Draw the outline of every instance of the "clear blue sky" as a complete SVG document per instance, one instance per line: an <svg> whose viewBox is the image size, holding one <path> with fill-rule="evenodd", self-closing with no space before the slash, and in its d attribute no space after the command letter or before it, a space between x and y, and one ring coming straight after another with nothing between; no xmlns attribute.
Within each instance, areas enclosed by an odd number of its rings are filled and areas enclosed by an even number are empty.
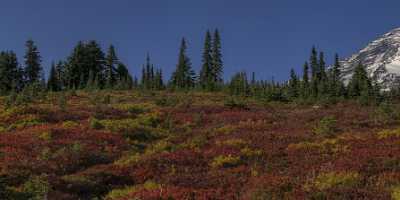
<svg viewBox="0 0 400 200"><path fill-rule="evenodd" d="M43 65L47 70L51 61L66 58L78 40L97 39L105 49L111 43L115 45L120 59L128 65L132 73L136 75L140 72L140 65L144 63L146 52L150 52L153 62L158 66L163 68L168 77L175 67L180 39L185 36L189 43L189 53L196 71L200 68L201 52L205 30L219 28L222 34L225 78L240 70L257 71L257 78L269 78L273 76L280 80L287 79L291 66L301 72L301 65L309 56L310 47L314 44L329 55L328 60L332 60L332 56L336 51L343 57L349 56L383 33L400 26L400 0L337 0L333 1L319 0L182 0L58 0L14 0L2 2L0 9L0 50L15 50L21 58L23 54L25 41L30 38L36 41L43 56Z"/></svg>

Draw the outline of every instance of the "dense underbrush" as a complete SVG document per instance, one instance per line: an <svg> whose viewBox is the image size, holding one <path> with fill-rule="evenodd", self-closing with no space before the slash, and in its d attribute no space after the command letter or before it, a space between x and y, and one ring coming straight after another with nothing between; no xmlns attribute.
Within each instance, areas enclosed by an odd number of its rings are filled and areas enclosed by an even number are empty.
<svg viewBox="0 0 400 200"><path fill-rule="evenodd" d="M398 105L386 103L376 106L362 106L353 102L339 102L335 104L315 105L266 102L257 99L228 97L223 94L193 93L168 93L164 92L151 94L128 92L106 92L88 93L77 91L76 93L50 94L39 101L22 105L7 105L2 101L0 113L0 199L55 199L59 200L90 199L124 200L133 199L331 199L398 199L400 195L400 138Z"/></svg>

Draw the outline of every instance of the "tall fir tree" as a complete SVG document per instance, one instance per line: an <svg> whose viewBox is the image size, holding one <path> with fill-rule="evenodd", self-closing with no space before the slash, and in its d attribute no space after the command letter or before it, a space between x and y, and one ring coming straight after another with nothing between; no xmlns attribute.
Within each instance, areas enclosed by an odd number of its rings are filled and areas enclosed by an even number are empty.
<svg viewBox="0 0 400 200"><path fill-rule="evenodd" d="M17 58L15 53L11 51L6 51L8 52L1 52L0 55L0 94L6 94L10 92L11 91L18 91L19 88L22 83L22 77L20 73L20 67L19 69Z"/></svg>
<svg viewBox="0 0 400 200"><path fill-rule="evenodd" d="M304 98L308 98L309 96L309 67L308 62L305 62L303 66L303 70L302 87L302 97Z"/></svg>
<svg viewBox="0 0 400 200"><path fill-rule="evenodd" d="M318 96L318 90L319 74L318 70L319 68L317 51L314 45L312 48L310 59L311 77L311 92L314 98Z"/></svg>
<svg viewBox="0 0 400 200"><path fill-rule="evenodd" d="M119 61L116 54L115 49L113 45L110 45L106 56L105 73L105 78L106 88L111 89L114 85L116 81L115 65L118 64Z"/></svg>
<svg viewBox="0 0 400 200"><path fill-rule="evenodd" d="M216 29L214 33L213 41L212 46L212 67L211 72L213 79L214 83L218 84L222 84L223 82L223 77L222 79L223 71L223 65L221 48L222 48L221 42L221 38L218 29Z"/></svg>
<svg viewBox="0 0 400 200"><path fill-rule="evenodd" d="M213 86L214 79L212 76L213 61L212 52L212 41L211 34L209 30L207 30L204 42L204 45L202 59L202 66L199 77L199 83L202 89L208 90L212 90Z"/></svg>
<svg viewBox="0 0 400 200"><path fill-rule="evenodd" d="M53 62L51 65L51 66L48 78L47 85L47 89L50 91L59 91L60 89L60 81L57 74L56 67L55 63Z"/></svg>
<svg viewBox="0 0 400 200"><path fill-rule="evenodd" d="M91 91L95 89L98 89L96 85L95 84L95 77L96 75L92 69L91 71L90 69L88 78L85 88L86 90Z"/></svg>
<svg viewBox="0 0 400 200"><path fill-rule="evenodd" d="M24 68L27 84L32 84L36 82L40 82L42 77L41 76L42 72L41 59L40 53L38 49L33 40L29 39L26 43L26 50L24 58L25 58L25 70Z"/></svg>
<svg viewBox="0 0 400 200"><path fill-rule="evenodd" d="M86 53L85 49L85 45L83 41L79 41L77 45L74 48L71 54L67 59L67 63L65 69L66 81L66 85L68 89L77 89L79 86L81 82L81 78L84 71L83 69L86 67L85 62Z"/></svg>
<svg viewBox="0 0 400 200"><path fill-rule="evenodd" d="M298 93L299 89L298 78L293 68L290 71L289 89L289 97L290 99L294 99L298 97L299 91Z"/></svg>
<svg viewBox="0 0 400 200"><path fill-rule="evenodd" d="M318 94L321 96L326 95L328 90L328 82L326 73L325 68L326 70L326 64L324 54L325 53L321 52L319 54L318 69L317 73L318 83Z"/></svg>
<svg viewBox="0 0 400 200"><path fill-rule="evenodd" d="M246 72L243 71L243 72L236 73L231 79L229 86L230 93L233 95L246 96L250 93L250 89L248 81Z"/></svg>
<svg viewBox="0 0 400 200"><path fill-rule="evenodd" d="M341 67L340 63L339 56L338 54L335 54L334 64L332 68L331 67L330 78L330 87L329 85L331 96L337 96L335 97L343 96L343 84L341 80Z"/></svg>
<svg viewBox="0 0 400 200"><path fill-rule="evenodd" d="M66 76L65 78L66 73L65 64L63 61L59 61L56 65L55 67L57 76L57 78L59 81L60 90L66 89L65 88L66 82Z"/></svg>
<svg viewBox="0 0 400 200"><path fill-rule="evenodd" d="M128 69L125 64L121 63L119 63L116 70L117 74L117 88L120 89L125 89L123 90L131 89L133 86L133 80L130 74Z"/></svg>
<svg viewBox="0 0 400 200"><path fill-rule="evenodd" d="M360 63L359 63L354 70L353 76L352 77L349 82L348 87L349 96L352 97L358 97L364 94L365 95L370 95L372 91L372 86L371 79L370 79L364 66Z"/></svg>
<svg viewBox="0 0 400 200"><path fill-rule="evenodd" d="M142 69L141 84L142 89L147 89L147 76L146 69L143 65Z"/></svg>
<svg viewBox="0 0 400 200"><path fill-rule="evenodd" d="M84 58L85 65L83 70L85 81L88 81L90 71L92 71L94 75L99 75L100 80L99 84L101 81L105 86L105 78L104 74L105 68L105 55L100 46L95 40L91 40L84 46L85 52L85 60Z"/></svg>
<svg viewBox="0 0 400 200"><path fill-rule="evenodd" d="M187 46L185 38L183 38L181 42L178 61L176 68L171 77L170 84L172 88L179 89L188 89L194 87L195 81L195 74L191 67L191 63L189 57L188 57L186 52L187 50Z"/></svg>

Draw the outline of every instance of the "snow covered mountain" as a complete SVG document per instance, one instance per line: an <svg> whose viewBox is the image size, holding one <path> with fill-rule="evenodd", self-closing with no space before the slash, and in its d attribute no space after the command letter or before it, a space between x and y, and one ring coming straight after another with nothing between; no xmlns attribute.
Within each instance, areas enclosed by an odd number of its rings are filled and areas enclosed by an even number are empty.
<svg viewBox="0 0 400 200"><path fill-rule="evenodd" d="M400 27L385 34L376 40L367 45L366 47L356 54L347 59L342 62L343 80L347 83L350 79L353 71L355 67L361 62L366 68L370 76L374 78L378 83L382 84L383 89L389 89L400 82Z"/></svg>

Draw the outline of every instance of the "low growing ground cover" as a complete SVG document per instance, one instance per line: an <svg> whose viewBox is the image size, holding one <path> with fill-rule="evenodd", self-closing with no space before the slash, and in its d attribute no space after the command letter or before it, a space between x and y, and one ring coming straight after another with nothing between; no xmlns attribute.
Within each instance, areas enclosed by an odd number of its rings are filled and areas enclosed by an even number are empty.
<svg viewBox="0 0 400 200"><path fill-rule="evenodd" d="M372 106L364 107L352 102L344 102L333 105L302 105L265 102L252 99L233 99L222 94L196 93L170 93L106 92L93 93L79 92L72 94L50 94L45 98L27 105L6 107L4 103L0 103L0 199L55 199L60 200L93 199L119 200L138 199L148 200L157 199L349 199L400 199L400 131L396 105L391 109ZM60 106L60 97L66 98Z"/></svg>

